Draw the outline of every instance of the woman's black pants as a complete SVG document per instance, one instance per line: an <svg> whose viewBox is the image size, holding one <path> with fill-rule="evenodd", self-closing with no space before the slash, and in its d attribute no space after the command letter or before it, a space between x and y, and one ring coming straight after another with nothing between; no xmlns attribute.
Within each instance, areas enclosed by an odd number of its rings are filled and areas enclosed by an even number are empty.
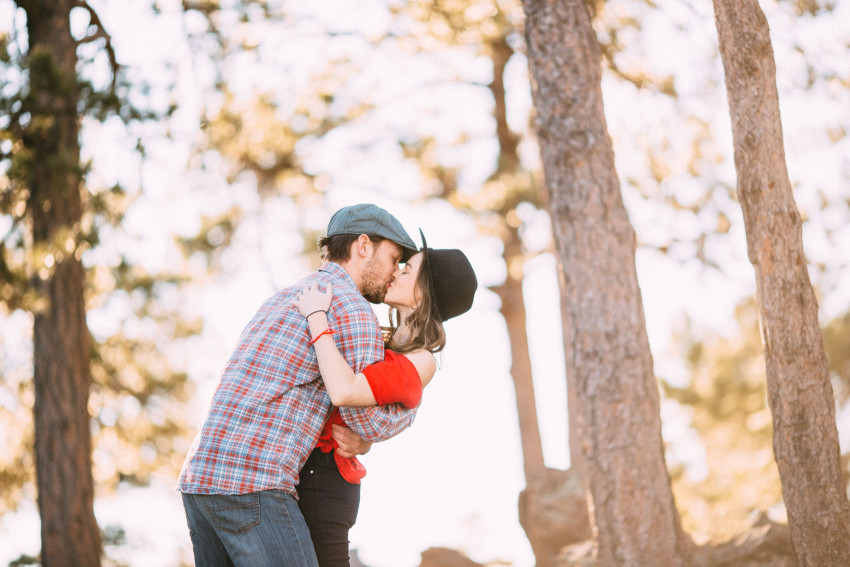
<svg viewBox="0 0 850 567"><path fill-rule="evenodd" d="M320 449L314 449L301 471L299 483L297 487L299 507L309 528L320 567L349 567L349 531L356 521L360 498L360 485L348 483L341 475L336 464L333 452L322 453Z"/></svg>

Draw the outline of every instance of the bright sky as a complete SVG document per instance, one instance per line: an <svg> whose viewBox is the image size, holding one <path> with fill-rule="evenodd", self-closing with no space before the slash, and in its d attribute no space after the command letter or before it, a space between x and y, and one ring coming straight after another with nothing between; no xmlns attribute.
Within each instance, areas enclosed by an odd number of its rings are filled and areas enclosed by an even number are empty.
<svg viewBox="0 0 850 567"><path fill-rule="evenodd" d="M285 201L260 205L250 188L239 185L207 189L220 198L200 200L181 189L198 180L183 173L194 122L177 122L178 141L149 149L153 161L141 170L147 190L128 217L128 231L144 242L139 259L154 264L172 259L170 234L195 230L191 212L236 202L258 213L257 220L238 234L238 251L230 254L226 278L199 285L192 306L208 320L204 340L182 356L200 391L194 408L199 425L218 375L243 325L268 295L299 278L308 267L294 256L301 242L286 229L298 222L321 230L334 208L371 200L396 214L417 242L420 226L434 247L461 247L470 258L483 286L500 283L504 270L499 242L477 236L470 221L443 203L414 204L411 200L419 190L419 174L392 157L397 147L376 133L410 128L450 136L453 127L484 133L490 128L486 95L479 89L421 89L422 77L438 76L446 61L417 63L418 77L400 52L385 52L358 77L364 94L387 73L396 73L393 91L381 92L381 108L367 125L330 138L308 158L312 167L333 176L328 208L303 217ZM506 332L495 295L482 288L471 312L447 324L448 346L413 428L393 440L377 445L362 459L368 470L352 544L369 567L414 567L429 546L457 547L479 562L507 561L518 567L531 567L534 558L517 519L517 497L524 486ZM827 30L791 18L771 2L764 2L771 23L779 68L789 165L802 208L813 207L818 191L842 190L850 173L847 138L824 151L821 126L831 118L849 131L846 89L820 94L823 104L811 105L795 83L798 64L790 38L821 54L820 65L833 65L838 76L850 77L845 48L850 40L850 5L838 6ZM726 330L732 323L734 302L753 288L740 215L718 193L717 208L729 211L732 229L723 249L708 251L727 269L724 275L647 251L638 252L638 270L657 373L672 381L687 381L681 361L665 355L672 333L685 312L703 328ZM641 3L611 0L611 12L635 10L645 22L642 38L623 38L635 42L635 52L653 62L650 73L676 73L682 103L711 123L712 143L727 155L731 144L722 90L704 92L706 76L723 84L710 4L697 6L672 0L660 0L661 11L651 12ZM710 224L716 220L671 215L636 197L625 178L642 168L646 149L669 137L668 157L673 164L692 124L676 124L671 103L605 79L606 110L632 222L644 243L687 232L694 222ZM529 264L525 282L529 335L541 429L547 466L567 468L566 401L557 284L553 257L543 255ZM176 556L189 557L189 540L173 478L147 490L125 490L96 502L100 525L124 524L130 542L122 558L130 565L177 565ZM187 77L181 87L190 117L197 100L192 78L204 73L192 66L175 19L153 22L142 3L95 1L113 34L121 61L155 78L159 59L178 52ZM83 142L96 159L96 175L106 187L118 180L135 185L140 169L135 159L100 153L103 148L122 144L120 128L89 129ZM37 514L32 506L0 520L0 564L38 550ZM307 27L298 38L303 49L273 30L257 38L261 45L282 46L293 85L304 79L305 66L322 65L320 43ZM381 31L380 2L292 2L292 6L347 25L356 20ZM509 69L511 114L521 129L530 104L524 61L518 57ZM467 167L465 179L472 189L491 168L492 146L470 144L454 158ZM683 199L699 191L684 171L672 171L668 188ZM734 184L731 160L705 164L704 178ZM472 56L452 62L485 83L488 69ZM685 447L694 442L685 427L665 425L665 437ZM699 453L674 447L668 457L700 467ZM95 333L109 333L110 317L94 314L90 324ZM834 314L847 307L847 296L829 296L825 307ZM811 255L827 249L816 230L805 242ZM832 281L835 288L850 289L846 270ZM545 235L549 225L541 218L531 232ZM843 231L844 248L850 251L850 230ZM9 12L8 1L0 3L0 20ZM447 122L444 130L434 128L435 116ZM27 320L12 322L25 332ZM179 3L165 2L166 11Z"/></svg>

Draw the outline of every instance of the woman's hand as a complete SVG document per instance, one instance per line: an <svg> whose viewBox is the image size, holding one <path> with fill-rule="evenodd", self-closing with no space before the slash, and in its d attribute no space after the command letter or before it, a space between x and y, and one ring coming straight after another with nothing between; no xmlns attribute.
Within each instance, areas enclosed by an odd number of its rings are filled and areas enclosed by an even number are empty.
<svg viewBox="0 0 850 567"><path fill-rule="evenodd" d="M321 311L327 313L333 297L333 291L332 284L328 283L325 291L321 293L316 282L307 286L301 293L297 294L292 304L297 307L303 316L307 317L312 314Z"/></svg>

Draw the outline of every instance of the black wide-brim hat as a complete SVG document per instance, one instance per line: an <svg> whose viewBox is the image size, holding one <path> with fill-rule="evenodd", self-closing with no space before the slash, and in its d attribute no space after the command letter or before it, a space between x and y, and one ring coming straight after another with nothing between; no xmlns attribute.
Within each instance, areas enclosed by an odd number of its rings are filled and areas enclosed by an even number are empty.
<svg viewBox="0 0 850 567"><path fill-rule="evenodd" d="M435 301L437 314L442 322L464 313L471 308L478 283L471 264L465 254L457 249L434 249L428 247L424 234L420 228L420 234L422 242L423 262L429 266L430 270L431 284Z"/></svg>

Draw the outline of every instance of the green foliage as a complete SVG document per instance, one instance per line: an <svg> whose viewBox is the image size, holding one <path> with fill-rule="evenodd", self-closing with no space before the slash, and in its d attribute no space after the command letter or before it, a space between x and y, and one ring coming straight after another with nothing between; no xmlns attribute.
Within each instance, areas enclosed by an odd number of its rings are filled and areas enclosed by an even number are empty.
<svg viewBox="0 0 850 567"><path fill-rule="evenodd" d="M370 111L369 104L361 101L342 103L336 95L357 71L346 55L328 54L325 67L307 71L309 88L295 89L286 79L290 63L278 61L280 54L250 39L266 32L271 36L296 32L289 29L290 17L269 3L250 0L225 5L215 2L184 3L183 10L203 17L206 27L190 38L198 47L193 55L214 70L214 83L203 100L202 129L190 166L197 171L215 170L213 176L223 175L229 185L244 184L253 188L263 204L284 202L304 210L321 208L328 183L327 175L308 169L304 158L311 144ZM244 205L226 195L218 201L231 203L203 216L198 233L178 240L183 251L189 257L202 258L212 273L221 269L222 256L243 226L256 219L259 210L246 210ZM303 250L308 257L315 257L316 243L311 226L294 224L289 232L304 236ZM282 79L272 87L252 84L242 65L246 60L256 67L255 77L274 76ZM198 187L199 192L212 191L205 187ZM231 189L225 188L220 191L225 194Z"/></svg>
<svg viewBox="0 0 850 567"><path fill-rule="evenodd" d="M816 16L820 13L833 11L837 6L837 2L834 0L782 0L782 1L793 5L798 15L803 16L803 15Z"/></svg>
<svg viewBox="0 0 850 567"><path fill-rule="evenodd" d="M175 475L186 451L189 434L184 406L191 393L186 371L174 365L170 352L200 331L199 322L187 319L172 298L187 281L178 265L171 273L149 273L122 254L122 260L113 264L91 261L121 247L115 240L101 238L105 230L111 235L121 234L125 212L134 200L120 184L104 189L88 181L93 174L92 164L82 164L59 154L50 163L35 163L27 148L33 143L51 143L51 128L56 110L39 108L40 93L46 90L79 102L72 110L86 129L118 117L129 135L146 120L166 120L174 110L173 105L161 112L139 106L131 100L146 85L128 82L122 69L113 66L114 80L100 88L89 77L103 71L92 60L81 61L77 76L67 77L58 72L49 55L39 50L26 54L26 40L14 30L3 30L0 39L0 76L15 78L0 85L0 250L0 316L7 331L12 320L30 319L44 305L32 282L64 254L75 254L86 266L86 299L90 319L104 305L124 304L124 318L110 335L94 337L91 355L92 383L89 405L92 421L95 477L101 493L124 481L144 484L157 474ZM4 506L0 513L13 508L26 493L32 497L34 472L32 453L32 354L24 361L3 356L0 350L0 373L6 378L0 386L0 394L16 403L0 405L0 426L6 434L5 449L0 456L0 494ZM70 171L82 178L83 214L78 226L57 227L46 248L35 246L32 231L32 203L30 182L34 173ZM140 138L136 150L145 148Z"/></svg>
<svg viewBox="0 0 850 567"><path fill-rule="evenodd" d="M31 456L33 449L33 442L32 435L27 435L22 439L13 433L10 437L21 444L17 447L11 458L5 459L0 466L0 514L14 509L21 495L20 491L21 487L33 482L33 462ZM0 423L7 424L11 422L10 416L7 414L0 417ZM6 431L11 433L11 427L7 427Z"/></svg>
<svg viewBox="0 0 850 567"><path fill-rule="evenodd" d="M187 373L175 367L169 355L201 331L200 320L188 320L178 307L163 298L177 296L186 279L166 274L149 274L123 260L111 270L98 265L90 271L90 290L93 297L119 305L127 315L112 334L94 343L91 360L92 382L89 406L93 419L94 453L94 476L104 490L114 487L121 481L145 486L156 474L173 476L179 469L188 446L188 431L185 419L185 406L192 393Z"/></svg>
<svg viewBox="0 0 850 567"><path fill-rule="evenodd" d="M843 406L850 398L850 312L830 321L823 330L824 347L828 357L830 373L837 402Z"/></svg>
<svg viewBox="0 0 850 567"><path fill-rule="evenodd" d="M778 474L772 453L772 423L766 399L766 380L762 342L759 331L757 307L753 299L739 305L736 314L741 328L733 337L709 336L698 340L686 330L679 339L692 375L692 383L680 389L662 382L665 396L691 409L691 425L697 432L706 452L707 476L703 479L693 479L682 470L673 471L674 490L686 531L719 540L724 540L743 531L748 525L750 515L757 510L766 510L782 501Z"/></svg>
<svg viewBox="0 0 850 567"><path fill-rule="evenodd" d="M12 60L9 51L10 36L6 33L0 32L0 64L5 65L11 64Z"/></svg>
<svg viewBox="0 0 850 567"><path fill-rule="evenodd" d="M710 336L697 338L687 329L678 338L679 349L683 352L692 376L692 383L680 388L661 381L665 396L690 409L691 425L697 432L706 451L708 474L704 479L690 479L683 467L673 471L674 490L687 531L721 540L737 535L748 525L753 513L766 510L781 503L781 489L772 450L772 421L768 406L763 346L755 300L751 298L739 305L735 313L741 329L732 336ZM823 330L825 349L830 363L837 404L842 405L847 402L850 365L850 313L830 322ZM843 469L850 472L850 453L842 456Z"/></svg>

